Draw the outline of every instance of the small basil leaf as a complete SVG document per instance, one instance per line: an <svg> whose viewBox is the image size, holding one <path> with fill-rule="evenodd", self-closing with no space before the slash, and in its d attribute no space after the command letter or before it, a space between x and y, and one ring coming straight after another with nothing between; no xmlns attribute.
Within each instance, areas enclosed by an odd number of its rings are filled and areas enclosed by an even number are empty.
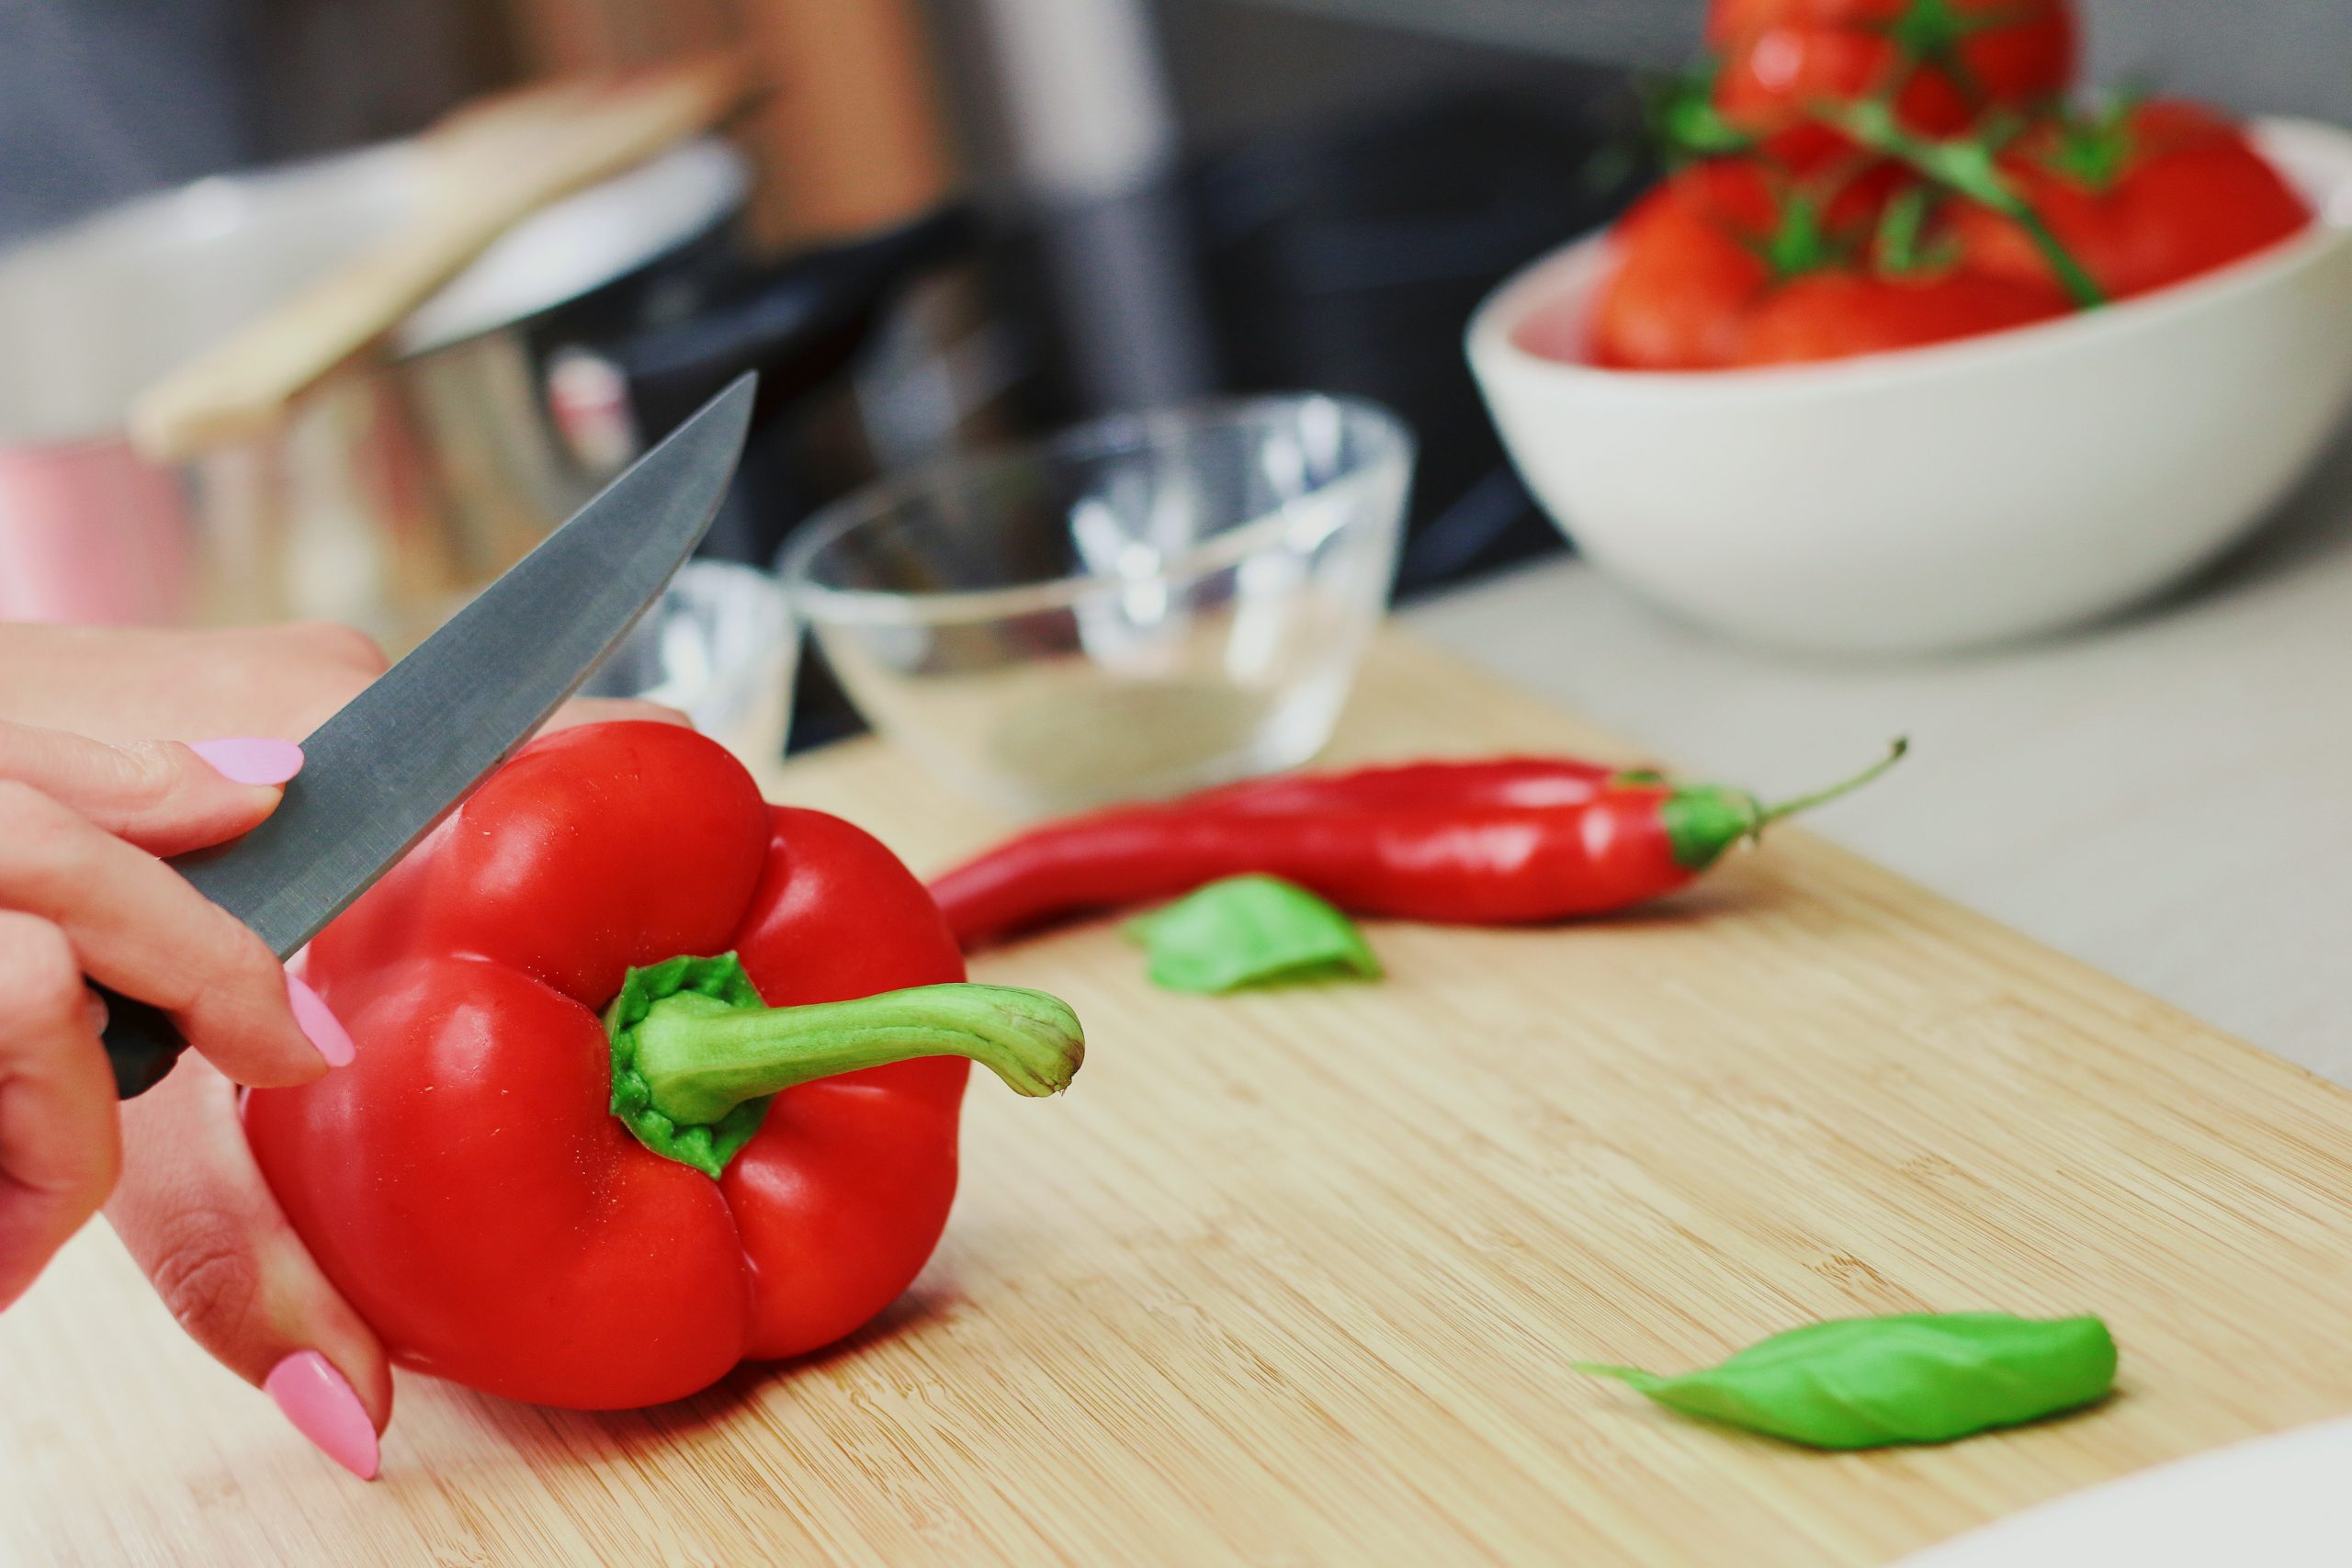
<svg viewBox="0 0 2352 1568"><path fill-rule="evenodd" d="M1215 995L1240 987L1351 976L1378 978L1383 969L1355 925L1337 908L1304 888L1268 875L1245 875L1217 882L1127 924L1126 934L1147 950L1149 978L1162 988Z"/></svg>
<svg viewBox="0 0 2352 1568"><path fill-rule="evenodd" d="M2117 1349L2107 1325L2094 1315L2039 1321L2001 1314L1952 1314L1834 1320L1791 1330L1741 1350L1713 1369L1668 1378L1627 1367L1577 1363L1577 1370L1623 1382L1674 1410L1814 1447L1837 1450L1949 1441L1985 1430L2033 1421L2094 1403L2109 1392L2117 1368Z"/></svg>

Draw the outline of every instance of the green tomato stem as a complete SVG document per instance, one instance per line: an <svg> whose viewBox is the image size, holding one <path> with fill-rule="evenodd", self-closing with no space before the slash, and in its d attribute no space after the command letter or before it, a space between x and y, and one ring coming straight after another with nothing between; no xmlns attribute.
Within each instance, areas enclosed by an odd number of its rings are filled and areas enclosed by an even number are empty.
<svg viewBox="0 0 2352 1568"><path fill-rule="evenodd" d="M2076 308L2083 310L2098 309L2109 302L2104 290L2064 245L2030 205L2012 196L2008 206L1987 202L2019 224L2045 258Z"/></svg>
<svg viewBox="0 0 2352 1568"><path fill-rule="evenodd" d="M2050 229L2036 210L2010 186L1982 141L1931 141L1904 130L1890 106L1875 99L1815 107L1816 116L1866 146L1902 162L1931 180L2017 222L2048 262L2064 291L2079 310L2097 309L2109 302L2103 289Z"/></svg>

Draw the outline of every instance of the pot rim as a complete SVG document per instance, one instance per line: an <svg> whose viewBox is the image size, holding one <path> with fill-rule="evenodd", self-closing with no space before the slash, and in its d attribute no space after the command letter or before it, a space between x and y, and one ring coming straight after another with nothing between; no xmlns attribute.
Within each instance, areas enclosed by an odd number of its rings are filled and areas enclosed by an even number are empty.
<svg viewBox="0 0 2352 1568"><path fill-rule="evenodd" d="M706 134L555 203L518 225L419 307L390 335L388 363L404 362L526 325L704 240L735 221L749 199L749 159L724 138ZM117 290L169 277L180 257L204 256L215 269L234 265L220 250L250 233L254 243L268 243L289 213L302 213L330 190L342 198L343 219L396 213L419 175L414 141L399 140L199 180L129 200L0 248L0 276L20 268L74 267L76 257L119 258ZM128 401L159 372L132 365L129 372L97 370L94 379L43 412L32 397L0 433L0 450L34 453L120 442ZM59 361L54 343L28 355L29 375ZM232 307L220 326L188 333L191 338L228 332L242 313ZM106 309L102 297L93 305L77 303L74 314L96 319ZM371 243L365 234L342 260Z"/></svg>
<svg viewBox="0 0 2352 1568"><path fill-rule="evenodd" d="M721 137L697 138L548 207L516 226L459 275L412 312L391 337L395 360L407 360L527 323L622 278L632 276L735 220L748 202L752 180L748 158ZM607 215L623 220L612 225L620 242L592 263L578 261L579 244ZM558 285L521 280L526 256L537 248L564 259Z"/></svg>

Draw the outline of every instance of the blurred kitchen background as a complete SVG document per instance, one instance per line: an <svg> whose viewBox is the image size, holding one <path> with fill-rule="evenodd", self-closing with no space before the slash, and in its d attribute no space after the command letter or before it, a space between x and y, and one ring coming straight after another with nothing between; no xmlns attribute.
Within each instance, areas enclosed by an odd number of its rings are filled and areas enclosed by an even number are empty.
<svg viewBox="0 0 2352 1568"><path fill-rule="evenodd" d="M142 192L414 132L463 99L552 74L648 64L716 49L742 60L764 93L730 130L757 171L741 224L754 251L775 254L896 229L961 203L978 221L933 232L919 267L854 323L847 368L777 410L709 551L764 564L800 518L868 477L944 446L1044 430L1089 414L1212 391L1311 388L1372 397L1403 412L1423 443L1397 591L1407 600L1562 545L1505 463L1459 350L1464 318L1501 276L1615 212L1645 178L1634 72L1681 63L1698 38L1698 0L0 0L0 242L23 240ZM2352 6L2340 0L2093 0L2093 78L2154 82L2242 108L2352 119ZM818 671L806 674L795 745L820 744L856 723ZM643 423L684 412L639 405Z"/></svg>

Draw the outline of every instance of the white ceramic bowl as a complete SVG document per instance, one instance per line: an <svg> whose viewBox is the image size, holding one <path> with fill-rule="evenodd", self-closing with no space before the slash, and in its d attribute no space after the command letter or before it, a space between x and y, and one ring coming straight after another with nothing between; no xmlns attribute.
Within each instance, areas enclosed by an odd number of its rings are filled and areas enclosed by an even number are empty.
<svg viewBox="0 0 2352 1568"><path fill-rule="evenodd" d="M1772 644L1840 651L1931 651L2001 640L2080 623L2148 597L2209 561L2255 527L2310 468L2352 401L2352 133L2315 123L2269 120L2256 127L2260 146L2309 197L2320 219L2308 233L2192 283L2075 318L1946 345L1820 366L1699 374L1626 373L1541 358L1514 345L1513 332L1538 307L1593 291L1605 258L1594 240L1541 259L1501 287L1471 320L1469 359L1515 465L1549 514L1592 560L1651 599L1710 626Z"/></svg>

